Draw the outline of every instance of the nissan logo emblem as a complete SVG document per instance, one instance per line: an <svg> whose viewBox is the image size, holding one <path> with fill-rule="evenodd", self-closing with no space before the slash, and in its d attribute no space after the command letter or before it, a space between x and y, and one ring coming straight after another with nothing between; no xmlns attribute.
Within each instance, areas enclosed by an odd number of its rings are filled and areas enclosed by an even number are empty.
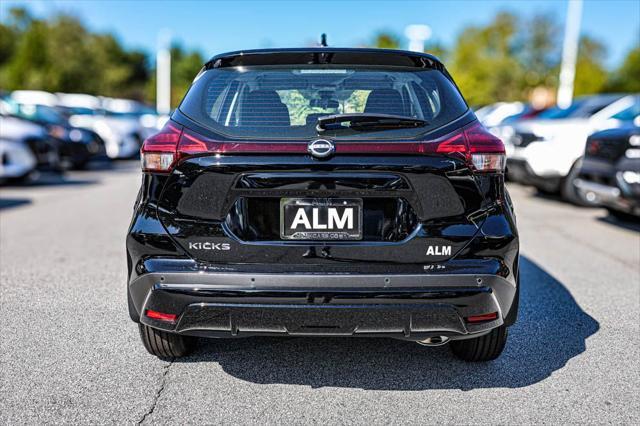
<svg viewBox="0 0 640 426"><path fill-rule="evenodd" d="M335 151L335 145L330 141L323 139L318 139L309 143L308 147L308 151L313 157L318 158L326 158L332 155Z"/></svg>

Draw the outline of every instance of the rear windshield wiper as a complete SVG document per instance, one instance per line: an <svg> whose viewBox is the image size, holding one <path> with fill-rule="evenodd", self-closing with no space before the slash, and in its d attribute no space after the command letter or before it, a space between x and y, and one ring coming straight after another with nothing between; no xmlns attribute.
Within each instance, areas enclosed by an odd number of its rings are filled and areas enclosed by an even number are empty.
<svg viewBox="0 0 640 426"><path fill-rule="evenodd" d="M338 114L325 116L317 118L317 124L316 128L318 132L322 132L326 130L331 130L347 128L358 130L371 129L382 130L386 129L407 128L421 127L427 125L427 121L411 117L395 115L379 114L353 113L347 113L345 114Z"/></svg>

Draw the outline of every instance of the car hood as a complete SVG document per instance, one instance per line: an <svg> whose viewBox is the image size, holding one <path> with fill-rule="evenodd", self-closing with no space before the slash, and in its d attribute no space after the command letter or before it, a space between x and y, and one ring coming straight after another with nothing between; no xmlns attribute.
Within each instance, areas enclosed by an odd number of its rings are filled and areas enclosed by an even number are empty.
<svg viewBox="0 0 640 426"><path fill-rule="evenodd" d="M1 121L0 130L0 137L7 139L18 140L29 138L42 138L47 137L47 133L44 127L24 120L11 117L3 117L0 120Z"/></svg>
<svg viewBox="0 0 640 426"><path fill-rule="evenodd" d="M547 119L529 120L518 123L513 126L515 131L519 133L531 133L546 138L550 138L559 133L563 133L586 128L590 120L586 118L575 118L573 119L563 119L551 120Z"/></svg>
<svg viewBox="0 0 640 426"><path fill-rule="evenodd" d="M106 127L112 132L122 135L126 135L139 132L141 126L139 122L136 118L126 117L116 117L92 115L75 115L70 117L69 121L74 126L94 129L94 130L98 131Z"/></svg>

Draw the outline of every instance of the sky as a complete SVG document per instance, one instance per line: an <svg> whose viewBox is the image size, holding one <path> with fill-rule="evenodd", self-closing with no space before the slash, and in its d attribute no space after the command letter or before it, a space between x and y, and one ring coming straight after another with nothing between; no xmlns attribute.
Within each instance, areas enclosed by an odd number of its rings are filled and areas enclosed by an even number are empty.
<svg viewBox="0 0 640 426"><path fill-rule="evenodd" d="M361 45L370 40L378 30L386 30L402 35L408 24L428 24L432 30L432 38L448 47L452 45L460 32L467 25L486 25L498 11L508 10L526 16L542 13L554 15L563 26L567 8L567 0L501 0L372 1L207 1L117 0L32 0L28 1L2 0L0 4L0 18L4 19L9 8L18 5L26 6L37 17L45 17L64 12L75 14L92 30L100 32L112 32L128 47L141 48L151 53L156 48L160 34L167 30L173 39L187 48L199 50L205 57L232 50L269 47L295 47L311 45L324 31L331 46L350 47ZM606 66L612 68L619 64L629 49L640 44L640 0L584 0L581 31L605 43L608 50Z"/></svg>

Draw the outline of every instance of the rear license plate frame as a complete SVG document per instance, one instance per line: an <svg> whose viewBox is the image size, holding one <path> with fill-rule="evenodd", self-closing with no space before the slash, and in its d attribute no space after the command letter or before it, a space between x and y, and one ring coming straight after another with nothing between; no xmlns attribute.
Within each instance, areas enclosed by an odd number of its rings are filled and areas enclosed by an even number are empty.
<svg viewBox="0 0 640 426"><path fill-rule="evenodd" d="M363 198L300 198L294 197L292 198L281 198L280 203L280 239L290 241L358 241L363 239ZM294 230L290 227L296 219L290 217L289 210L295 210L304 209L307 221L311 226L312 230L298 230L297 226ZM353 227L342 230L325 229L314 227L314 225L323 225L327 227L332 224L340 225L340 218L348 225L348 216L345 211L340 215L339 209L349 209L354 209L352 216ZM329 220L329 208L335 208L338 216L333 221ZM317 208L318 219L315 224L313 208Z"/></svg>

